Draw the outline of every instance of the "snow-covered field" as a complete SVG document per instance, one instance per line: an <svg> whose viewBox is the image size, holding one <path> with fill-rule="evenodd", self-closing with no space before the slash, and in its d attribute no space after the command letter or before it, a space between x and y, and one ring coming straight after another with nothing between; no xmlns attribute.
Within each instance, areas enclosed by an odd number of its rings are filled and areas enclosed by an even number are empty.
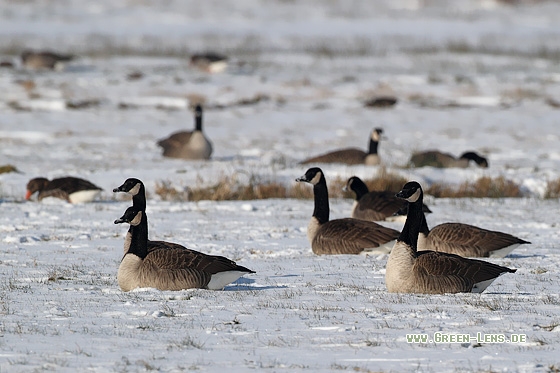
<svg viewBox="0 0 560 373"><path fill-rule="evenodd" d="M244 371L556 371L560 369L559 200L542 199L548 181L560 178L560 110L560 4L527 1L515 6L493 1L238 1L168 1L156 7L147 1L35 1L0 3L0 60L16 61L15 69L0 69L0 165L13 164L21 173L0 174L0 371ZM427 185L437 181L456 184L485 175L505 177L522 185L528 197L521 199L430 199L429 226L453 220L511 233L533 242L494 262L518 269L517 273L500 277L483 295L399 295L387 293L384 282L385 256L313 256L305 232L313 208L311 200L164 202L154 191L157 182L166 182L180 190L213 184L223 177L280 182L288 186L307 169L297 161L338 147L366 147L371 128L385 128L380 154L388 170ZM116 280L126 226L112 224L130 204L129 199L110 192L128 177L138 177L147 184L150 238L177 242L209 254L224 255L257 272L220 291L163 292L150 289L121 293ZM155 141L175 131L193 127L192 113L186 109L193 98L205 100L205 131L215 145L211 162L189 162L162 158ZM24 202L25 184L33 177L81 176L104 188L100 201L83 205ZM458 155L466 150L477 150L489 158L489 169L442 170L402 168L412 152L433 147ZM21 69L15 56L23 47L46 48L80 55L64 71L38 72ZM432 339L435 333L526 335L526 342L407 343L406 334L425 333ZM188 54L208 50L227 53L233 60L225 74L209 75L188 67ZM377 167L325 165L326 177L375 176ZM365 109L364 100L382 94L396 95L400 102L392 109ZM351 200L331 200L331 218L349 216ZM89 107L73 109L72 104L91 102ZM398 230L403 223L387 223Z"/></svg>

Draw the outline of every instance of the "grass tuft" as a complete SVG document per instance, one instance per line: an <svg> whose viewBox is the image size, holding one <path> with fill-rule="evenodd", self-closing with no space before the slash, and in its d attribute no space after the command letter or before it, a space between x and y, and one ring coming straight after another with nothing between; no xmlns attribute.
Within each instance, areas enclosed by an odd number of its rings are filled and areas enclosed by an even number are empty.
<svg viewBox="0 0 560 373"><path fill-rule="evenodd" d="M445 184L433 184L428 187L425 192L437 198L504 198L513 197L518 198L524 196L519 185L510 180L506 179L502 176L494 178L484 176L472 182L467 181L461 184L457 187L453 187Z"/></svg>

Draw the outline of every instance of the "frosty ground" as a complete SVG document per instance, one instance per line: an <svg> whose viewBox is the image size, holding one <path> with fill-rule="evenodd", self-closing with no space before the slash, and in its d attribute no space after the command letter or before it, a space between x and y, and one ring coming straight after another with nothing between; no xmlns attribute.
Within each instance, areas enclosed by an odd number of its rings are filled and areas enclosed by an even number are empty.
<svg viewBox="0 0 560 373"><path fill-rule="evenodd" d="M248 2L220 7L221 2L169 2L157 8L145 4L75 1L68 4L35 1L6 3L0 21L1 58L12 59L19 47L48 47L81 55L61 72L32 72L17 68L0 71L0 165L13 164L21 173L0 174L0 371L248 371L555 371L560 369L560 315L558 199L543 199L547 182L560 178L560 156L557 100L560 94L558 52L560 6L552 2L515 6L489 1L441 2L379 1L374 8L367 2ZM387 293L384 282L385 256L314 256L306 239L306 227L313 209L311 200L165 202L154 190L162 181L179 190L212 185L225 176L242 183L274 181L289 185L307 169L296 162L306 157L343 146L365 147L372 127L385 128L380 154L387 170L428 185L437 182L456 184L483 176L503 176L523 186L525 199L426 199L434 213L427 218L430 226L454 220L506 232L532 242L493 262L518 269L517 273L500 277L483 295L400 295ZM126 227L112 224L130 204L129 198L110 192L128 177L138 177L147 184L150 238L172 241L214 255L224 255L257 272L220 291L193 290L169 293L146 288L124 294L115 283ZM205 131L215 145L213 161L197 162L163 159L155 141L175 131L191 128L193 121L188 106L193 99L205 99ZM25 183L32 177L82 176L105 189L98 202L84 205L24 202ZM443 170L402 168L413 151L435 148L457 154L465 150L477 150L489 157L490 169ZM406 343L407 333L470 333L526 334L525 343ZM189 68L186 54L214 47L232 56L232 64L225 74L209 75ZM377 167L322 165L327 177L373 177L380 171ZM380 110L364 108L366 98L392 93L400 100L394 109ZM331 218L349 216L351 199L331 200ZM141 72L141 79L130 79L132 72ZM80 101L91 106L72 109ZM385 223L399 230L403 223Z"/></svg>

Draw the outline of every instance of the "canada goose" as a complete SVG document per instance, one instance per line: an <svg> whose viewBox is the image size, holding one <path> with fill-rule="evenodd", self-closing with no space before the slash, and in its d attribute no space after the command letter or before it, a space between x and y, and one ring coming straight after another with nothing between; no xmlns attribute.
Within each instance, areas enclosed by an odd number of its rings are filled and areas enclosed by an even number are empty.
<svg viewBox="0 0 560 373"><path fill-rule="evenodd" d="M38 51L26 50L21 53L21 60L23 66L29 69L46 69L53 70L62 68L65 62L72 60L75 56L67 55L63 55L48 51Z"/></svg>
<svg viewBox="0 0 560 373"><path fill-rule="evenodd" d="M431 230L429 230L425 217L420 228L418 240L418 249L450 253L466 257L486 257L501 258L507 255L521 244L530 244L530 242L521 239L509 234L497 231L492 231L466 224L458 223L444 223L436 226Z"/></svg>
<svg viewBox="0 0 560 373"><path fill-rule="evenodd" d="M101 188L86 180L74 177L65 177L54 179L50 181L42 176L29 181L26 187L27 191L24 199L29 200L34 193L38 191L38 200L40 201L45 198L52 197L63 199L71 203L77 203L90 202L99 195L102 190Z"/></svg>
<svg viewBox="0 0 560 373"><path fill-rule="evenodd" d="M465 258L453 254L431 251L417 251L418 236L424 215L422 211L423 192L419 183L412 181L405 184L403 189L396 195L410 202L406 222L392 250L387 262L385 280L389 292L412 293L425 293L436 294L466 292L482 293L498 276L504 273L514 273L516 270L479 260Z"/></svg>
<svg viewBox="0 0 560 373"><path fill-rule="evenodd" d="M164 139L158 141L158 145L163 148L163 156L173 158L178 158L190 160L205 160L209 159L212 153L212 144L205 136L202 131L202 105L196 105L195 110L195 129L192 131L183 131L177 132Z"/></svg>
<svg viewBox="0 0 560 373"><path fill-rule="evenodd" d="M210 73L220 73L226 70L228 64L227 62L228 58L226 56L215 53L209 52L210 53L195 54L190 57L190 64L191 66Z"/></svg>
<svg viewBox="0 0 560 373"><path fill-rule="evenodd" d="M348 148L335 151L304 160L299 164L322 163L342 163L350 165L364 164L367 165L377 165L381 163L378 154L378 147L382 132L384 131L380 128L376 128L371 133L369 144L369 149L368 153L356 148Z"/></svg>
<svg viewBox="0 0 560 373"><path fill-rule="evenodd" d="M464 152L458 159L451 154L435 151L429 151L413 154L410 159L409 164L410 167L424 167L429 166L439 168L450 168L454 167L459 168L468 168L470 161L474 161L480 168L489 168L488 160L474 152Z"/></svg>
<svg viewBox="0 0 560 373"><path fill-rule="evenodd" d="M406 217L408 206L407 202L395 196L394 192L384 191L369 191L368 186L358 177L354 176L349 178L344 189L346 191L351 191L355 193L355 198L352 209L351 217L353 218L370 221L395 220L402 216ZM424 212L431 213L431 210L425 205L423 205Z"/></svg>
<svg viewBox="0 0 560 373"><path fill-rule="evenodd" d="M313 185L314 197L314 211L307 230L307 235L314 253L318 255L327 254L358 254L372 252L388 253L400 232L368 221L350 218L337 219L329 221L329 204L326 180L321 169L316 167L308 169L304 176L296 179L297 182L307 182Z"/></svg>
<svg viewBox="0 0 560 373"><path fill-rule="evenodd" d="M136 209L140 210L145 211L146 207L146 202L145 189L144 185L142 181L136 178L128 178L122 185L118 187L113 189L113 193L122 192L132 195L133 199L133 205Z"/></svg>
<svg viewBox="0 0 560 373"><path fill-rule="evenodd" d="M120 288L124 291L128 291L141 287L149 287L161 290L180 290L194 288L217 290L222 289L228 284L246 274L255 272L242 266L224 257L208 255L188 249L181 245L162 241L148 241L148 226L147 217L145 212L133 206L127 209L122 217L116 220L114 224L129 223L130 227L125 242L125 254L120 264L117 277ZM152 247L148 250L149 243Z"/></svg>

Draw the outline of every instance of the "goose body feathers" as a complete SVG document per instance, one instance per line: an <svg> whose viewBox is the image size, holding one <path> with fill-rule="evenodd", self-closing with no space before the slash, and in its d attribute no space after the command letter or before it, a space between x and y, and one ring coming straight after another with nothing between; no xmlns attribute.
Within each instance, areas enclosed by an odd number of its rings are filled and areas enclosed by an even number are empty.
<svg viewBox="0 0 560 373"><path fill-rule="evenodd" d="M488 230L471 225L460 223L444 223L436 226L430 231L425 222L420 232L418 240L418 250L429 250L456 254L465 257L492 257L499 258L504 257L520 245L531 243L509 234L497 231Z"/></svg>
<svg viewBox="0 0 560 373"><path fill-rule="evenodd" d="M372 252L388 253L400 232L384 227L373 222L349 218L329 220L329 212L328 191L325 178L321 169L315 167L308 170L305 175L297 179L298 182L307 182L313 185L315 205L313 215L308 226L307 235L314 253L318 255L349 254L358 254Z"/></svg>
<svg viewBox="0 0 560 373"><path fill-rule="evenodd" d="M496 278L505 273L514 273L516 270L479 260L465 258L457 255L431 251L417 251L418 236L424 215L421 208L422 204L423 194L420 184L416 182L408 182L397 195L409 202L409 208L406 223L387 261L385 281L389 292L442 294L447 293L470 292L480 293L486 289Z"/></svg>

